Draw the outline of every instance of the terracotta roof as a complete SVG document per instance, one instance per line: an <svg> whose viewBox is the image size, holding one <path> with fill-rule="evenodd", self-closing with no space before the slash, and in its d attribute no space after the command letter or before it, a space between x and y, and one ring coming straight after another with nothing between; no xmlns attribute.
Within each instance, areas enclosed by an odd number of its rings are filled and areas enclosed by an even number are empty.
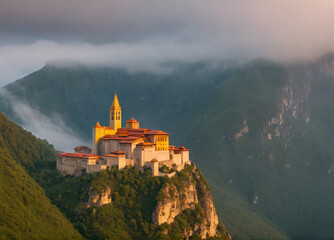
<svg viewBox="0 0 334 240"><path fill-rule="evenodd" d="M96 128L101 127L100 123L97 121L96 125L93 127Z"/></svg>
<svg viewBox="0 0 334 240"><path fill-rule="evenodd" d="M122 155L120 154L125 154L125 152L121 151L115 151L111 152L111 154Z"/></svg>
<svg viewBox="0 0 334 240"><path fill-rule="evenodd" d="M140 123L138 121L132 118L125 123Z"/></svg>
<svg viewBox="0 0 334 240"><path fill-rule="evenodd" d="M75 147L75 149L90 149L86 146L77 146L79 147Z"/></svg>
<svg viewBox="0 0 334 240"><path fill-rule="evenodd" d="M148 131L150 131L150 129L130 129L128 133L129 136L140 136L144 137L144 134Z"/></svg>
<svg viewBox="0 0 334 240"><path fill-rule="evenodd" d="M158 162L158 160L156 159L152 159L151 162Z"/></svg>
<svg viewBox="0 0 334 240"><path fill-rule="evenodd" d="M87 158L85 159L92 158L101 158L99 157L101 156L92 154L84 153L60 153L56 155L59 156L73 157L78 158Z"/></svg>
<svg viewBox="0 0 334 240"><path fill-rule="evenodd" d="M154 144L150 142L144 142L137 144L137 146L153 146Z"/></svg>
<svg viewBox="0 0 334 240"><path fill-rule="evenodd" d="M132 144L134 142L132 141L121 141L118 143L123 144Z"/></svg>
<svg viewBox="0 0 334 240"><path fill-rule="evenodd" d="M132 135L139 136L143 136L144 134L144 132L137 132L131 131L127 134L130 135L131 135L134 136Z"/></svg>
<svg viewBox="0 0 334 240"><path fill-rule="evenodd" d="M147 132L144 134L151 135L169 135L169 134L160 130L152 130Z"/></svg>
<svg viewBox="0 0 334 240"><path fill-rule="evenodd" d="M183 146L177 149L180 149L178 150L185 151L190 151L188 149Z"/></svg>
<svg viewBox="0 0 334 240"><path fill-rule="evenodd" d="M137 132L143 132L150 131L150 129L140 128L136 129L130 129L130 131Z"/></svg>
<svg viewBox="0 0 334 240"><path fill-rule="evenodd" d="M141 138L142 137L130 136L124 136L126 137L111 135L107 135L99 139L106 140L118 140L133 141Z"/></svg>
<svg viewBox="0 0 334 240"><path fill-rule="evenodd" d="M130 130L126 128L119 128L118 127L117 132L120 131L126 131L126 132Z"/></svg>
<svg viewBox="0 0 334 240"><path fill-rule="evenodd" d="M111 154L107 154L104 156L111 157L120 157L120 155Z"/></svg>

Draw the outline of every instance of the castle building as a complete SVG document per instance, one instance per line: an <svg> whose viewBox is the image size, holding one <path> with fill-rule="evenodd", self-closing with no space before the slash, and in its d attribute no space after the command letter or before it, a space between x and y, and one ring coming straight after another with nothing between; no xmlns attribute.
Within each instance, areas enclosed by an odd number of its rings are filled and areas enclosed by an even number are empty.
<svg viewBox="0 0 334 240"><path fill-rule="evenodd" d="M136 167L142 170L145 167L151 167L153 176L173 176L175 172L183 169L186 164L190 164L189 155L189 150L184 147L176 147L169 144L169 134L160 130L153 130L145 128L140 128L139 122L132 118L126 122L125 128L122 128L122 110L117 95L115 94L113 102L110 108L110 126L102 126L97 122L92 131L92 150L85 146L76 147L74 153L61 153L57 155L57 168L62 174L79 175L83 172L91 173L107 169L115 166L121 169L127 166ZM164 167L165 172L159 172Z"/></svg>

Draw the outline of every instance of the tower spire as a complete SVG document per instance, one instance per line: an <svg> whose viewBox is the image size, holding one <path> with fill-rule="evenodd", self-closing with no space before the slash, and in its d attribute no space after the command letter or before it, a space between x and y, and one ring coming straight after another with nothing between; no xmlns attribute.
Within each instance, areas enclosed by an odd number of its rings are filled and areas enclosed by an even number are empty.
<svg viewBox="0 0 334 240"><path fill-rule="evenodd" d="M120 107L120 106L116 92L115 93L113 103L112 102L112 107Z"/></svg>
<svg viewBox="0 0 334 240"><path fill-rule="evenodd" d="M110 108L110 125L111 129L116 130L116 132L118 128L121 128L121 108L118 99L117 94L115 93L113 102L111 107Z"/></svg>

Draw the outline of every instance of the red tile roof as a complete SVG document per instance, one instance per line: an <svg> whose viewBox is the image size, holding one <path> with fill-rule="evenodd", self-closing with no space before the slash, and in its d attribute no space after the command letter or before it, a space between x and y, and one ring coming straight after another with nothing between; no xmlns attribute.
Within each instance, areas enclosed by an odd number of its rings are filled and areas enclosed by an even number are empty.
<svg viewBox="0 0 334 240"><path fill-rule="evenodd" d="M152 130L147 132L144 134L151 135L169 135L169 134L160 130Z"/></svg>
<svg viewBox="0 0 334 240"><path fill-rule="evenodd" d="M132 131L127 134L130 136L144 136L144 132L132 132Z"/></svg>
<svg viewBox="0 0 334 240"><path fill-rule="evenodd" d="M121 131L128 132L130 130L126 128L119 128L118 127L117 132Z"/></svg>
<svg viewBox="0 0 334 240"><path fill-rule="evenodd" d="M151 162L158 162L158 160L156 159L152 159Z"/></svg>
<svg viewBox="0 0 334 240"><path fill-rule="evenodd" d="M75 149L90 149L86 146L77 146L79 147L75 147Z"/></svg>
<svg viewBox="0 0 334 240"><path fill-rule="evenodd" d="M132 118L125 123L140 123L138 121Z"/></svg>
<svg viewBox="0 0 334 240"><path fill-rule="evenodd" d="M177 149L180 149L178 150L185 151L190 151L188 149L183 146Z"/></svg>
<svg viewBox="0 0 334 240"><path fill-rule="evenodd" d="M123 144L132 144L134 142L132 141L121 141L118 143Z"/></svg>
<svg viewBox="0 0 334 240"><path fill-rule="evenodd" d="M60 153L56 155L59 156L64 156L68 157L81 158L86 158L84 159L93 158L101 158L99 157L101 156L92 154L84 153Z"/></svg>
<svg viewBox="0 0 334 240"><path fill-rule="evenodd" d="M153 146L154 144L150 142L144 142L137 144L137 146Z"/></svg>
<svg viewBox="0 0 334 240"><path fill-rule="evenodd" d="M131 141L136 140L141 138L142 137L130 136L124 136L126 137L120 136L111 135L107 135L99 139L106 140L122 140L129 141L127 140Z"/></svg>
<svg viewBox="0 0 334 240"><path fill-rule="evenodd" d="M140 128L136 129L129 129L130 131L139 132L145 132L150 131L150 129Z"/></svg>
<svg viewBox="0 0 334 240"><path fill-rule="evenodd" d="M120 155L111 154L107 154L104 156L111 157L120 157Z"/></svg>
<svg viewBox="0 0 334 240"><path fill-rule="evenodd" d="M111 154L122 155L120 154L125 154L125 152L121 151L115 151L111 152Z"/></svg>

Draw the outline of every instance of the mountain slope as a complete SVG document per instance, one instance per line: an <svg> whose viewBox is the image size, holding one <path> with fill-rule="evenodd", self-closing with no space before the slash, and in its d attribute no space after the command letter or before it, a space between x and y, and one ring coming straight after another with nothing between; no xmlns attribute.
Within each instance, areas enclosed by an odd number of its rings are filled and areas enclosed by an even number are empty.
<svg viewBox="0 0 334 240"><path fill-rule="evenodd" d="M1 129L0 140L0 229L0 239L82 239L81 235L74 229L72 224L64 217L57 207L51 204L50 200L46 197L44 191L25 171L18 162L25 164L30 167L32 167L29 161L30 156L37 161L37 157L33 152L44 148L42 145L30 152L20 140L25 140L31 143L29 137L26 138L24 135L31 135L7 119L0 112L0 125ZM26 160L19 150L15 155L15 148L21 148L26 150ZM7 133L12 130L19 135L12 135L9 141ZM21 161L13 160L12 155L17 159ZM41 143L33 143L38 145ZM7 150L11 147L11 151Z"/></svg>
<svg viewBox="0 0 334 240"><path fill-rule="evenodd" d="M229 181L229 188L238 190L245 200L253 204L258 214L267 218L291 237L295 239L316 239L331 238L334 234L331 227L333 223L333 177L330 170L334 159L332 148L334 142L332 132L333 106L330 105L333 89L332 61L322 60L314 64L274 67L262 64L245 66L246 76L240 70L238 78L225 81L215 88L210 97L203 102L204 106L216 106L212 108L205 108L200 112L192 112L196 121L192 122L193 126L185 130L181 136L189 136L196 128L199 136L212 136L217 133L215 138L206 139L206 142L192 142L195 156L201 156L198 161L205 160L200 166L205 165L211 174L210 178L217 184L223 184ZM213 159L208 162L207 155Z"/></svg>
<svg viewBox="0 0 334 240"><path fill-rule="evenodd" d="M211 239L207 236L216 236L212 239L221 239L226 240L230 238L221 221L218 226L218 220L207 183L198 169L189 166L172 178L152 177L151 169L146 169L143 174L136 168L127 168L120 170L116 168L92 174L75 177L71 176L61 176L54 171L54 175L50 174L43 176L46 181L42 183L51 199L66 215L85 238L91 239L184 239L188 236L192 239ZM173 201L173 213L168 222L157 220L159 216L168 216L167 212L171 207ZM185 193L197 198L184 197ZM173 188L173 191L168 191L168 188ZM212 217L211 212L217 217Z"/></svg>
<svg viewBox="0 0 334 240"><path fill-rule="evenodd" d="M318 239L334 237L332 226L333 212L333 165L334 153L332 149L334 142L332 123L334 119L333 114L333 56L330 55L313 62L284 65L263 61L256 61L240 66L231 66L203 64L183 65L170 74L158 75L143 73L130 74L118 69L108 69L92 68L81 66L63 69L48 65L41 70L7 86L5 90L15 97L19 97L45 114L51 114L54 110L64 117L65 122L84 137L89 138L92 126L97 120L104 119L107 125L108 107L112 100L112 95L116 90L125 114L124 119L134 116L143 127L160 128L170 133L174 144L184 144L191 149L191 158L201 169L211 185L215 186L213 194L221 208L218 212L228 209L244 209L239 216L232 213L224 218L226 225L233 229L244 229L243 240L250 233L249 238L265 238L271 234L277 234L284 238L281 232L295 239ZM2 97L1 104L11 116L15 116L9 101ZM251 223L242 221L252 216L258 220ZM236 201L221 201L226 198L227 193ZM241 235L237 232L231 231L232 237Z"/></svg>

